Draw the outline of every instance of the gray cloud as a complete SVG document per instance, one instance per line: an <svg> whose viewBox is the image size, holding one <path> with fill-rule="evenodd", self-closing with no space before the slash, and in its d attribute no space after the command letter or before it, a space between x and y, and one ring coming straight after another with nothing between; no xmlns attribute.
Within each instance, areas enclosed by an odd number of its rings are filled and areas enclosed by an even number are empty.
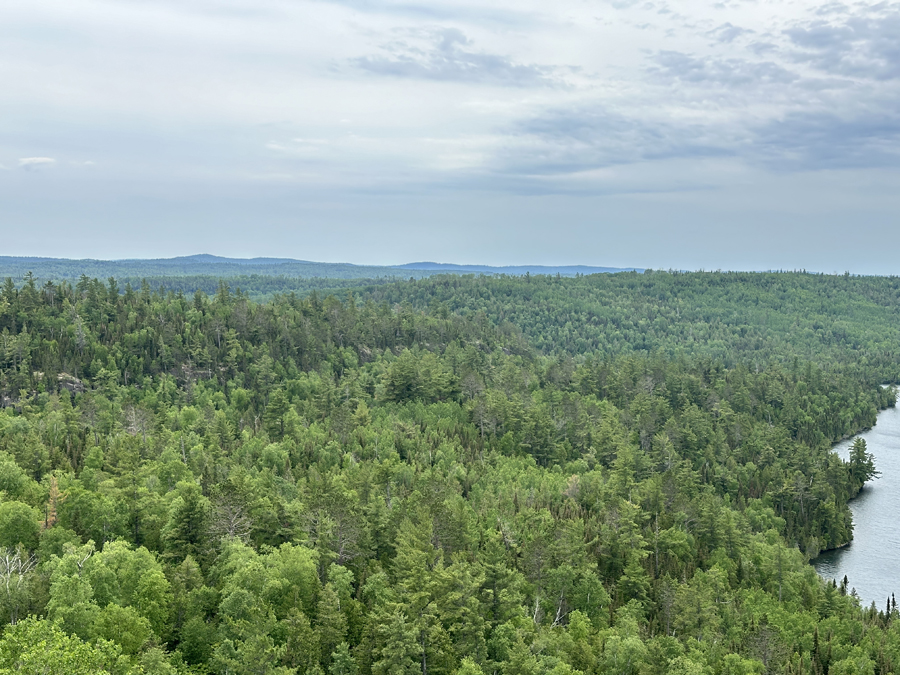
<svg viewBox="0 0 900 675"><path fill-rule="evenodd" d="M815 15L824 16L836 14L845 14L851 11L849 7L846 4L838 2L831 2L817 7L814 11Z"/></svg>
<svg viewBox="0 0 900 675"><path fill-rule="evenodd" d="M510 133L520 141L496 157L498 171L509 175L556 176L629 165L641 166L649 162L730 158L749 166L779 173L900 167L900 113L887 99L845 106L840 111L829 109L826 102L759 119L733 116L701 118L658 115L652 118L637 110L630 115L605 109L601 106L551 110L517 125Z"/></svg>
<svg viewBox="0 0 900 675"><path fill-rule="evenodd" d="M821 78L803 77L774 62L702 57L670 51L657 53L649 74L668 87L675 84L716 91L716 105L708 115L692 103L697 99L686 92L682 100L698 112L688 115L672 115L665 108L650 114L636 107L615 112L602 105L552 109L516 125L510 133L524 140L498 158L508 173L543 175L575 174L596 169L664 160L688 160L702 158L735 158L747 165L778 172L900 167L900 113L896 112L896 92L889 89L854 89L854 99ZM763 85L773 90L763 97L768 106L752 116L744 114L742 108L753 103ZM797 95L803 90L817 94Z"/></svg>
<svg viewBox="0 0 900 675"><path fill-rule="evenodd" d="M701 124L661 119L646 119L636 115L631 116L596 105L553 109L515 126L510 132L513 141L495 159L497 171L507 174L550 176L583 172L648 161L690 157L719 157L733 154L726 139L718 137L722 129Z"/></svg>
<svg viewBox="0 0 900 675"><path fill-rule="evenodd" d="M900 78L900 5L883 3L867 8L858 14L845 14L829 19L817 19L786 29L785 34L797 49L792 53L795 61L805 63L830 74L877 80L892 80ZM844 9L842 5L833 6L829 14L836 14Z"/></svg>
<svg viewBox="0 0 900 675"><path fill-rule="evenodd" d="M543 66L516 63L504 56L470 50L472 43L461 30L454 28L443 28L416 32L401 40L397 40L382 47L383 55L361 57L354 60L356 66L371 73L396 77L492 84L503 86L525 87L534 86L557 86L563 82L556 77L554 68Z"/></svg>
<svg viewBox="0 0 900 675"><path fill-rule="evenodd" d="M699 57L675 51L662 51L654 56L655 65L648 69L651 75L663 80L696 84L735 87L773 83L778 84L789 84L799 79L796 74L771 61L751 61L739 58L724 59L712 57Z"/></svg>
<svg viewBox="0 0 900 675"><path fill-rule="evenodd" d="M751 42L748 46L748 48L754 55L761 56L765 54L771 54L778 51L778 46L773 42L762 40L758 40Z"/></svg>
<svg viewBox="0 0 900 675"><path fill-rule="evenodd" d="M728 22L708 32L708 35L715 38L718 42L731 43L740 36L752 34L756 31L736 26Z"/></svg>
<svg viewBox="0 0 900 675"><path fill-rule="evenodd" d="M780 119L770 121L753 129L753 147L759 161L768 168L777 171L895 167L900 163L900 115L890 112L865 110L846 116L824 111L811 111L793 112Z"/></svg>

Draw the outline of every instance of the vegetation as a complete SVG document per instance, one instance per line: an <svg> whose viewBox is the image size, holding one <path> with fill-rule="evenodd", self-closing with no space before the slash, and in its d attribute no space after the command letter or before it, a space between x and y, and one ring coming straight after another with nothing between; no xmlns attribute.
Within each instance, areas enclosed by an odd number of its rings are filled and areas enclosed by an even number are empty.
<svg viewBox="0 0 900 675"><path fill-rule="evenodd" d="M549 355L615 355L640 351L661 351L668 357L705 355L729 367L738 363L757 369L775 360L790 367L796 360L851 372L856 379L880 378L884 382L900 382L900 277L863 277L794 273L674 273L650 272L583 276L573 279L542 276L519 278L458 277L440 276L402 284L390 284L368 289L366 296L376 302L407 303L422 310L441 305L448 311L467 315L481 313L519 329L537 349Z"/></svg>
<svg viewBox="0 0 900 675"><path fill-rule="evenodd" d="M7 281L0 295L0 512L0 672L422 674L641 673L888 673L900 662L900 628L896 606L862 608L847 586L820 581L807 559L853 536L847 501L877 472L863 443L845 464L829 449L833 442L874 424L877 410L893 404L895 391L878 385L897 380L897 280L815 276L651 273L561 279L446 277L369 287L339 298L286 294L261 305L219 283L215 293L188 295L83 278L76 284Z"/></svg>
<svg viewBox="0 0 900 675"><path fill-rule="evenodd" d="M198 291L208 295L215 295L220 285L224 282L231 288L250 299L260 302L271 300L278 294L294 294L302 297L314 292L323 296L344 294L349 290L357 290L360 286L373 287L383 284L396 282L396 277L368 278L294 277L282 275L268 275L255 273L229 276L225 279L211 274L197 275L173 275L149 277L124 277L117 280L117 284L123 287L130 285L135 288L147 287L151 290L165 294L172 292L191 296Z"/></svg>

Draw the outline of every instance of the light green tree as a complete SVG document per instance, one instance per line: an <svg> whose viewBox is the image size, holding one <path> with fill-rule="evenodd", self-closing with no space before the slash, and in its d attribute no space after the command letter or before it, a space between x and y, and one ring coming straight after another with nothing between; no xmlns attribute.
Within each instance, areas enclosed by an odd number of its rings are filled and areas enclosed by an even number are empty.
<svg viewBox="0 0 900 675"><path fill-rule="evenodd" d="M358 675L359 670L358 665L350 652L349 645L345 642L341 642L332 654L331 663L329 670L329 675Z"/></svg>
<svg viewBox="0 0 900 675"><path fill-rule="evenodd" d="M47 620L30 617L5 630L0 641L0 674L35 675L108 675L118 663L119 647L103 639L89 644L74 636L69 636L57 625Z"/></svg>
<svg viewBox="0 0 900 675"><path fill-rule="evenodd" d="M40 516L34 509L23 503L16 501L10 501L0 504L0 547L14 549L21 544L28 551L34 551L38 545L40 533Z"/></svg>

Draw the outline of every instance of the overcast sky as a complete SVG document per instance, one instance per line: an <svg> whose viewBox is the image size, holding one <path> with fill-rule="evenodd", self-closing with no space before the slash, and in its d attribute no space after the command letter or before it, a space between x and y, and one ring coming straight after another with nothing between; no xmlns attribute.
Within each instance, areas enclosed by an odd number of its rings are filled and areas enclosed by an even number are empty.
<svg viewBox="0 0 900 675"><path fill-rule="evenodd" d="M276 255L313 260L384 264L421 260L494 264L580 264L692 269L796 269L900 274L900 3L830 3L766 1L384 0L4 0L0 10L0 254L107 258L168 256L204 252L232 256Z"/></svg>

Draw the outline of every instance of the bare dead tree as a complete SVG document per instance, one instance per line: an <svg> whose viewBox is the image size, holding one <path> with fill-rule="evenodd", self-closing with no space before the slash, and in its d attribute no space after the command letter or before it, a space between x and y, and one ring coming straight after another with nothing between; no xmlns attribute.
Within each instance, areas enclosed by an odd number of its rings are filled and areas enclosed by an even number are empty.
<svg viewBox="0 0 900 675"><path fill-rule="evenodd" d="M27 603L28 593L28 586L30 585L32 573L37 563L37 558L34 554L26 556L22 548L18 547L14 549L6 548L0 550L0 583L3 589L3 596L12 626L17 623L21 609Z"/></svg>
<svg viewBox="0 0 900 675"><path fill-rule="evenodd" d="M776 672L780 670L780 665L789 653L789 649L781 640L777 630L763 623L748 638L748 646L751 655L763 663L766 673Z"/></svg>
<svg viewBox="0 0 900 675"><path fill-rule="evenodd" d="M76 313L75 318L75 334L76 346L78 347L79 353L83 353L86 346L86 336L81 318Z"/></svg>
<svg viewBox="0 0 900 675"><path fill-rule="evenodd" d="M125 429L130 435L134 436L141 435L143 443L146 444L148 432L152 430L153 424L153 416L151 412L141 407L129 405L124 408L125 425Z"/></svg>
<svg viewBox="0 0 900 675"><path fill-rule="evenodd" d="M224 496L216 500L212 517L210 523L210 531L214 539L218 540L223 538L247 541L253 526L253 521L247 513L245 507L238 500L228 496Z"/></svg>

